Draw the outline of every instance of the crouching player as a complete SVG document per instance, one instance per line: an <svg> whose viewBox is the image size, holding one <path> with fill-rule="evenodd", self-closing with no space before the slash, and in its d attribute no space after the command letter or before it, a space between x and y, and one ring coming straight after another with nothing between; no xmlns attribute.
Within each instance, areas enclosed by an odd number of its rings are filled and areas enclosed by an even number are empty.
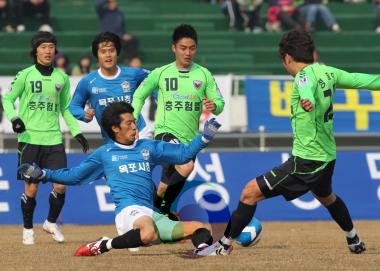
<svg viewBox="0 0 380 271"><path fill-rule="evenodd" d="M161 215L153 212L153 198L155 187L152 178L152 169L155 165L164 163L181 164L188 162L213 139L221 124L213 119L206 122L203 133L192 140L189 145L179 144L173 144L165 142L145 139L136 140L137 132L132 106L125 102L116 102L111 104L104 110L101 121L103 128L114 143L106 144L99 148L80 164L76 167L57 170L41 169L36 165L24 164L19 168L19 172L30 182L37 183L41 181L53 182L68 185L79 185L95 180L105 175L116 206L116 213L115 222L119 236L112 239L105 237L81 246L74 255L79 256L95 256L106 252L112 249L134 248L152 243L160 237L166 241L180 239L195 233L198 235L192 238L194 244L197 248L204 243L212 244L212 238L209 230L205 228L203 223L197 222L182 222L172 221L162 215L159 219L152 217ZM154 229L158 227L158 232Z"/></svg>

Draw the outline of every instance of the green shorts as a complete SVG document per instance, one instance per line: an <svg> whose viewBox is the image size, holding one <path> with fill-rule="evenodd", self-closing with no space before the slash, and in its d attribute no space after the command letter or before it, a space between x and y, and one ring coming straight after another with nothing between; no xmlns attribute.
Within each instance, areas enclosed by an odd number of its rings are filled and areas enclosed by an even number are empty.
<svg viewBox="0 0 380 271"><path fill-rule="evenodd" d="M152 217L159 235L159 237L162 242L173 242L178 241L184 238L184 235L182 222L170 220L168 217L162 214L155 211L154 211Z"/></svg>

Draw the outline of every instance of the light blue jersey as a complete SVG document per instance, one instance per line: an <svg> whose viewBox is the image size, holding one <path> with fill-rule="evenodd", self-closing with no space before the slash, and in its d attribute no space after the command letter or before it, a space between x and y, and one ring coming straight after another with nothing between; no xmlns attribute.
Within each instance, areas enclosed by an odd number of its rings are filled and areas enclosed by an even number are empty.
<svg viewBox="0 0 380 271"><path fill-rule="evenodd" d="M128 146L115 143L106 144L99 148L78 166L70 169L64 169L54 170L44 169L46 172L46 181L55 182L67 185L76 185L88 183L97 179L105 175L107 183L110 188L112 196L116 206L116 215L125 207L133 205L145 206L153 210L153 198L155 186L152 180L152 170L155 165L167 163L170 164L183 164L189 161L203 148L207 145L202 139L201 134L191 141L189 145L168 143L163 141L144 139L136 141L134 145Z"/></svg>
<svg viewBox="0 0 380 271"><path fill-rule="evenodd" d="M110 102L124 101L132 104L133 95L136 89L148 74L148 71L143 69L127 67L118 68L118 73L113 77L107 77L101 74L100 69L92 72L81 79L76 88L70 106L70 112L78 119L86 122L84 108L88 100L92 108L95 109L95 116L100 128L101 126L101 117L104 109ZM137 121L137 128L140 132L146 125L146 124L142 116L140 115ZM105 132L101 129L103 138L106 143L111 143L112 141Z"/></svg>

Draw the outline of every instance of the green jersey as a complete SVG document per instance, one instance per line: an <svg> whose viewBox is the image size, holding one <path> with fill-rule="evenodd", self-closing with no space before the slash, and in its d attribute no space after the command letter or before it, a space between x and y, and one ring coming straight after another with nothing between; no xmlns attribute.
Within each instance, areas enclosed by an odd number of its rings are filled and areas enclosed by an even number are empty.
<svg viewBox="0 0 380 271"><path fill-rule="evenodd" d="M10 91L3 96L3 105L5 113L9 120L19 117L25 123L26 131L18 135L18 141L31 144L42 145L54 145L62 143L62 134L60 130L59 117L59 113L61 113L73 136L80 134L80 129L76 120L69 111L70 95L70 83L67 75L55 68L50 76L46 76L42 75L35 65L34 65L19 72L12 83ZM19 109L17 114L14 108L14 104L17 98L19 98Z"/></svg>
<svg viewBox="0 0 380 271"><path fill-rule="evenodd" d="M297 73L295 77L291 94L291 120L294 137L292 154L305 159L329 162L336 159L336 145L333 133L333 101L336 88L356 88L380 90L380 77L366 74L354 73L349 73L339 69L317 63L315 63L305 67L304 69ZM313 105L313 111L307 112L300 106L300 99L308 99Z"/></svg>
<svg viewBox="0 0 380 271"><path fill-rule="evenodd" d="M163 133L170 133L177 137L183 143L188 144L199 132L199 121L203 108L203 97L213 100L217 108L212 113L216 115L220 114L224 107L224 100L211 73L206 68L194 63L189 71L181 71L176 67L176 63L174 62L153 70L137 89L133 97L134 116L137 118L142 108L147 97L152 94L154 90L158 89L157 104L157 109L155 121L155 135Z"/></svg>

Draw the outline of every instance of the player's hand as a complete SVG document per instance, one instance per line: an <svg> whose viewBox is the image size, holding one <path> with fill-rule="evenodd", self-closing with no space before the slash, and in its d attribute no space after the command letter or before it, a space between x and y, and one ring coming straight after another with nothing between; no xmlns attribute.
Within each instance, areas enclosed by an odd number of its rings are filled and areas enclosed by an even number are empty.
<svg viewBox="0 0 380 271"><path fill-rule="evenodd" d="M217 122L215 118L213 118L211 119L206 121L204 125L204 129L202 135L203 138L207 141L211 141L214 137L218 130L221 126L221 124Z"/></svg>
<svg viewBox="0 0 380 271"><path fill-rule="evenodd" d="M82 150L85 154L89 149L89 144L87 140L83 135L83 134L79 133L81 134L76 135L75 138L79 143L82 147Z"/></svg>
<svg viewBox="0 0 380 271"><path fill-rule="evenodd" d="M37 164L33 163L34 164L25 163L18 167L18 171L21 176L24 177L26 182L31 183L37 183L42 182L46 174L45 171L40 168Z"/></svg>
<svg viewBox="0 0 380 271"><path fill-rule="evenodd" d="M309 100L305 99L301 99L300 104L304 110L308 112L312 111L314 107L313 106L313 105Z"/></svg>
<svg viewBox="0 0 380 271"><path fill-rule="evenodd" d="M210 111L212 111L216 109L216 104L213 102L214 101L207 98L203 98L203 104L204 108Z"/></svg>
<svg viewBox="0 0 380 271"><path fill-rule="evenodd" d="M95 109L91 108L87 108L85 111L85 115L84 117L88 122L92 121L95 114Z"/></svg>
<svg viewBox="0 0 380 271"><path fill-rule="evenodd" d="M14 132L17 133L21 133L25 131L26 129L25 130L25 125L23 121L18 117L17 117L13 119L12 120L12 127Z"/></svg>

